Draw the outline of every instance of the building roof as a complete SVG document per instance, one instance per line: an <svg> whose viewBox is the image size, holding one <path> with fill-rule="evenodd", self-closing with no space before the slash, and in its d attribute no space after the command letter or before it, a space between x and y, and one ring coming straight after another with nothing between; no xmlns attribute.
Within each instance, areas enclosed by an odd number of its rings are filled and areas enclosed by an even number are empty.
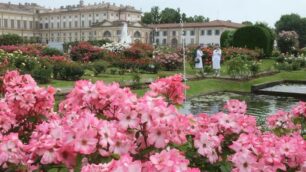
<svg viewBox="0 0 306 172"><path fill-rule="evenodd" d="M214 21L199 23L184 23L184 28L190 28L207 27L220 27L235 28L239 28L245 26L242 24L229 21L218 20L214 20ZM180 28L181 26L181 24L179 23L171 23L167 24L153 24L147 25L151 28L167 29L172 28Z"/></svg>
<svg viewBox="0 0 306 172"><path fill-rule="evenodd" d="M19 11L28 12L33 12L33 9L44 9L44 8L40 6L35 3L27 3L23 4L19 3L20 4L4 3L0 3L0 10L12 11L16 11L21 12Z"/></svg>
<svg viewBox="0 0 306 172"><path fill-rule="evenodd" d="M103 2L101 3L97 3L85 5L84 4L72 5L62 6L59 8L51 9L47 11L41 12L44 13L54 13L72 11L90 11L95 10L97 11L102 10L119 11L126 12L143 13L139 10L135 9L135 7L126 5L128 6L121 5L119 6L114 3L107 3Z"/></svg>

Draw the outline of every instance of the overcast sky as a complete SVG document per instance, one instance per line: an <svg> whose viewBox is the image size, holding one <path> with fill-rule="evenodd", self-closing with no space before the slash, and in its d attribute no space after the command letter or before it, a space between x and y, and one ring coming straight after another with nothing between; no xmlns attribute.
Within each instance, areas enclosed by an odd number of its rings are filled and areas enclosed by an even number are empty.
<svg viewBox="0 0 306 172"><path fill-rule="evenodd" d="M105 2L109 2L119 4L130 5L134 6L138 9L140 9L144 12L149 11L152 6L158 6L163 9L164 7L179 8L188 15L202 15L208 17L212 20L217 19L227 20L231 20L236 22L240 22L248 20L254 22L259 21L263 21L267 23L271 26L274 26L275 22L279 19L281 15L285 14L296 13L306 18L306 0L104 0ZM37 3L43 6L52 8L56 7L60 7L62 5L69 5L78 4L80 0L0 0L0 2L6 2L19 3L32 2ZM102 0L84 0L85 4L97 2L102 2Z"/></svg>

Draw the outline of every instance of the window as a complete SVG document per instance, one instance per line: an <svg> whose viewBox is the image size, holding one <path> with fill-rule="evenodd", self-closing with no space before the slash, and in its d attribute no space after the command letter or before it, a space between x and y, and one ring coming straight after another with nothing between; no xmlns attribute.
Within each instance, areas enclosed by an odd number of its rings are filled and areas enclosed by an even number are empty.
<svg viewBox="0 0 306 172"><path fill-rule="evenodd" d="M186 36L186 31L183 31L182 35L183 33L183 36Z"/></svg>
<svg viewBox="0 0 306 172"><path fill-rule="evenodd" d="M15 26L14 21L15 20L11 19L11 28L14 28Z"/></svg>
<svg viewBox="0 0 306 172"><path fill-rule="evenodd" d="M195 31L193 30L191 30L190 33L191 36L194 36L195 35Z"/></svg>
<svg viewBox="0 0 306 172"><path fill-rule="evenodd" d="M60 24L61 23L57 22L57 28L60 28Z"/></svg>
<svg viewBox="0 0 306 172"><path fill-rule="evenodd" d="M195 40L194 42L194 38L191 38L191 44L194 44Z"/></svg>
<svg viewBox="0 0 306 172"><path fill-rule="evenodd" d="M72 22L70 20L69 24L69 28L73 27L72 26Z"/></svg>
<svg viewBox="0 0 306 172"><path fill-rule="evenodd" d="M207 30L207 35L212 35L212 30Z"/></svg>
<svg viewBox="0 0 306 172"><path fill-rule="evenodd" d="M23 28L26 29L27 29L27 21L23 21Z"/></svg>
<svg viewBox="0 0 306 172"><path fill-rule="evenodd" d="M167 31L163 31L163 36L167 36Z"/></svg>
<svg viewBox="0 0 306 172"><path fill-rule="evenodd" d="M220 30L215 30L215 35L220 35Z"/></svg>
<svg viewBox="0 0 306 172"><path fill-rule="evenodd" d="M159 45L160 44L159 39L156 39L156 44Z"/></svg>
<svg viewBox="0 0 306 172"><path fill-rule="evenodd" d="M166 39L163 39L163 45L166 45L167 41Z"/></svg>
<svg viewBox="0 0 306 172"><path fill-rule="evenodd" d="M52 22L51 24L51 28L53 29L54 28L54 24Z"/></svg>
<svg viewBox="0 0 306 172"><path fill-rule="evenodd" d="M46 29L50 28L48 27L48 23L45 23L45 29Z"/></svg>
<svg viewBox="0 0 306 172"><path fill-rule="evenodd" d="M205 30L201 30L201 35L205 35Z"/></svg>
<svg viewBox="0 0 306 172"><path fill-rule="evenodd" d="M176 36L176 31L172 31L172 36Z"/></svg>
<svg viewBox="0 0 306 172"><path fill-rule="evenodd" d="M33 29L33 22L31 21L29 22L30 28L31 29Z"/></svg>
<svg viewBox="0 0 306 172"><path fill-rule="evenodd" d="M0 26L2 29L2 19L0 19Z"/></svg>
<svg viewBox="0 0 306 172"><path fill-rule="evenodd" d="M63 22L63 28L66 28L66 22Z"/></svg>
<svg viewBox="0 0 306 172"><path fill-rule="evenodd" d="M82 27L85 27L85 23L86 22L82 21Z"/></svg>
<svg viewBox="0 0 306 172"><path fill-rule="evenodd" d="M78 28L78 22L76 20L74 24L76 28L77 26Z"/></svg>
<svg viewBox="0 0 306 172"><path fill-rule="evenodd" d="M20 29L21 27L21 21L19 20L17 20L17 28Z"/></svg>
<svg viewBox="0 0 306 172"><path fill-rule="evenodd" d="M4 19L4 28L7 28L8 26L8 19Z"/></svg>
<svg viewBox="0 0 306 172"><path fill-rule="evenodd" d="M117 35L121 35L121 30L117 30L116 33L117 31Z"/></svg>
<svg viewBox="0 0 306 172"><path fill-rule="evenodd" d="M158 31L155 32L157 37L158 36L160 35L160 32Z"/></svg>
<svg viewBox="0 0 306 172"><path fill-rule="evenodd" d="M89 21L89 26L93 25L92 24L92 21L90 19Z"/></svg>
<svg viewBox="0 0 306 172"><path fill-rule="evenodd" d="M96 14L96 17L100 16L98 15L100 14Z"/></svg>

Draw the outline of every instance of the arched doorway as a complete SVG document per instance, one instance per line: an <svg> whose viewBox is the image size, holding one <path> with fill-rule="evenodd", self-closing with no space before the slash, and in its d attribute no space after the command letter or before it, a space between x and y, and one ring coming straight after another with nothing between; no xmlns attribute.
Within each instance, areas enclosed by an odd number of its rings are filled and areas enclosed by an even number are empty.
<svg viewBox="0 0 306 172"><path fill-rule="evenodd" d="M103 33L103 37L109 39L111 38L111 34L110 31L106 31Z"/></svg>

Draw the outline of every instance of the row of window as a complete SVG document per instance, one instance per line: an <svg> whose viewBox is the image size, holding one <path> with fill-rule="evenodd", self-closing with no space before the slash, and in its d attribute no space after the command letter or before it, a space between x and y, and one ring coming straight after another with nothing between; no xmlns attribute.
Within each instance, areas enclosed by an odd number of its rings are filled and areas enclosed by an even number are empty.
<svg viewBox="0 0 306 172"><path fill-rule="evenodd" d="M58 32L59 33L51 33L50 36L52 37L56 36L60 37L61 35L64 36L72 36L74 34L76 36L78 36L79 32L77 32L71 33L73 32L67 33L62 33L62 34ZM112 37L112 35L110 31L106 31L103 33L103 37ZM134 37L137 38L141 38L141 33L138 31L137 30L134 34ZM93 32L88 32L88 35L92 36L93 35L97 35L97 32L95 31ZM50 35L47 33L43 35L46 36L44 37L48 37ZM117 34L119 37L119 33L121 34L121 30L120 32L119 31L118 29ZM85 32L81 32L81 35L84 36L85 34ZM42 33L41 36L43 36Z"/></svg>
<svg viewBox="0 0 306 172"><path fill-rule="evenodd" d="M20 20L8 19L0 19L0 27L3 28L9 28L16 29L14 28L21 29L33 29L33 21Z"/></svg>
<svg viewBox="0 0 306 172"><path fill-rule="evenodd" d="M206 36L207 35L211 36L213 34L213 30L209 29L210 30L202 30L200 31L200 35L204 36L206 32ZM166 36L168 35L168 31L157 31L156 33L155 31L155 36L159 36L161 35ZM195 31L193 30L189 30L191 31L188 31L190 36L194 36L195 35ZM216 29L215 31L214 29L214 35L220 35L220 30ZM172 36L176 36L177 35L177 31L172 31ZM184 31L183 34L185 36L187 35L187 31Z"/></svg>
<svg viewBox="0 0 306 172"><path fill-rule="evenodd" d="M68 17L64 16L60 17L61 16L53 17L51 15L50 19L52 20L56 18L58 19L62 18L63 19L69 18L70 19L74 17L70 16L66 16ZM94 15L93 13L93 15L89 14L88 17L90 17L97 16L95 17L103 16L107 16L107 13L105 13L101 14L101 15L97 13L97 14ZM111 13L110 16L114 16L115 15L117 17L119 17L119 14L116 14L116 15L113 13ZM74 18L79 18L79 15L75 15ZM84 14L80 16L83 18L86 16ZM48 17L45 17L45 20L48 20ZM44 19L42 17L41 16L40 20ZM130 14L128 14L128 17L130 17ZM140 18L139 14L137 17Z"/></svg>

